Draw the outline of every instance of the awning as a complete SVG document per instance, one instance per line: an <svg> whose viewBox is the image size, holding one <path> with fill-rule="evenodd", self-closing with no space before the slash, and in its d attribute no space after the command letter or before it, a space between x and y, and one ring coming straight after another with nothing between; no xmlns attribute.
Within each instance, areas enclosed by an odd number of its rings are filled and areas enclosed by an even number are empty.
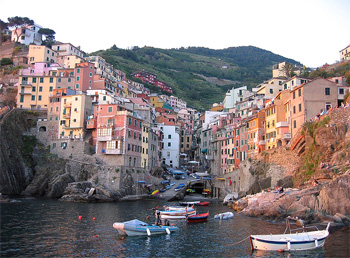
<svg viewBox="0 0 350 258"><path fill-rule="evenodd" d="M207 149L203 149L202 152L203 153L207 153Z"/></svg>
<svg viewBox="0 0 350 258"><path fill-rule="evenodd" d="M225 180L227 179L223 178L216 178L216 180L226 181Z"/></svg>

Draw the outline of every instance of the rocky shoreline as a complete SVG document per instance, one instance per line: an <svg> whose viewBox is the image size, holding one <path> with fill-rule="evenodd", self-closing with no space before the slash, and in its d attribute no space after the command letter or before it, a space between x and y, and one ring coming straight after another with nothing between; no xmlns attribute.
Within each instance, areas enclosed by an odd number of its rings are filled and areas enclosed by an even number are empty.
<svg viewBox="0 0 350 258"><path fill-rule="evenodd" d="M268 220L277 221L283 221L287 216L297 217L309 224L328 222L350 226L350 218L346 215L350 215L350 205L349 201L350 191L350 174L349 170L346 174L339 176L328 182L321 183L316 186L309 185L303 189L293 188L287 188L281 193L274 191L263 191L254 195L248 195L236 201L229 202L228 206L238 212L248 216L257 217Z"/></svg>

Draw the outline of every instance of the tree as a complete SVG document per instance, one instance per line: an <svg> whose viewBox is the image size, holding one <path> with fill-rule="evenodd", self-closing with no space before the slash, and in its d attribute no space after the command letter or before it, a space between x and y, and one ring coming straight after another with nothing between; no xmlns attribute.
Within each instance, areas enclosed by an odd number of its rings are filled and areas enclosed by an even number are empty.
<svg viewBox="0 0 350 258"><path fill-rule="evenodd" d="M4 30L8 28L8 23L5 22L0 19L0 46L2 43L2 34L3 30Z"/></svg>
<svg viewBox="0 0 350 258"><path fill-rule="evenodd" d="M45 36L45 40L43 41L43 45L48 46L46 47L51 47L52 45L55 41L55 36L56 32L54 30L47 28L42 28L37 32Z"/></svg>
<svg viewBox="0 0 350 258"><path fill-rule="evenodd" d="M16 36L16 42L18 42L20 38L25 31L22 29L19 30L19 29L28 25L33 25L34 23L35 22L27 17L22 17L16 16L14 17L10 17L8 18L9 24L8 26L14 28Z"/></svg>
<svg viewBox="0 0 350 258"><path fill-rule="evenodd" d="M286 64L282 66L282 70L287 78L289 78L293 75L294 67L292 64L286 63L284 63Z"/></svg>

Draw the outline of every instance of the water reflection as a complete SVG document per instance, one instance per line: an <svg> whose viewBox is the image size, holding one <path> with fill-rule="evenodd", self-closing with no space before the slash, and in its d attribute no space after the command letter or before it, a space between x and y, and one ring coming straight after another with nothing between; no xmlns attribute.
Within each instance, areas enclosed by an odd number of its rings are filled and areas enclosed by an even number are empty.
<svg viewBox="0 0 350 258"><path fill-rule="evenodd" d="M251 252L249 241L245 241L234 245L251 234L258 234L279 233L284 231L284 224L271 223L236 214L232 220L223 221L210 219L206 223L188 224L184 221L171 222L179 226L179 231L168 235L160 235L149 237L128 237L120 236L112 227L113 223L134 219L146 221L146 217L150 216L149 223L154 223L152 208L165 204L154 201L150 201L123 203L103 203L99 204L79 203L67 203L51 200L22 199L21 202L1 204L1 257L58 257L165 257L288 257L349 257L349 229L332 233L326 242L325 248L301 252L267 252L257 251ZM205 212L209 210L211 217L218 213L227 211L227 207L218 202L214 202L207 208L198 207L198 212ZM82 215L81 221L77 218Z"/></svg>

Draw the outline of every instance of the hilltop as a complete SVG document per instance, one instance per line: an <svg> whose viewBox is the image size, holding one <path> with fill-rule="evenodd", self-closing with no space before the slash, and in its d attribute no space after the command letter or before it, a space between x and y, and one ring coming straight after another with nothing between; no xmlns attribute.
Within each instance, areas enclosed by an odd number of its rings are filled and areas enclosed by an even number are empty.
<svg viewBox="0 0 350 258"><path fill-rule="evenodd" d="M156 74L159 80L163 81L173 88L174 95L184 100L191 106L193 106L200 110L206 110L213 103L222 101L228 89L245 85L251 88L270 78L271 74L272 65L285 61L294 64L301 64L296 61L253 46L248 46L234 47L218 50L201 47L192 47L176 49L164 49L149 47L135 47L129 50L121 49L114 46L109 49L91 53L91 55L99 55L116 68L126 73L128 78L135 80L131 74L138 70L144 70ZM145 85L151 88L152 92L156 92L159 89L150 85Z"/></svg>

